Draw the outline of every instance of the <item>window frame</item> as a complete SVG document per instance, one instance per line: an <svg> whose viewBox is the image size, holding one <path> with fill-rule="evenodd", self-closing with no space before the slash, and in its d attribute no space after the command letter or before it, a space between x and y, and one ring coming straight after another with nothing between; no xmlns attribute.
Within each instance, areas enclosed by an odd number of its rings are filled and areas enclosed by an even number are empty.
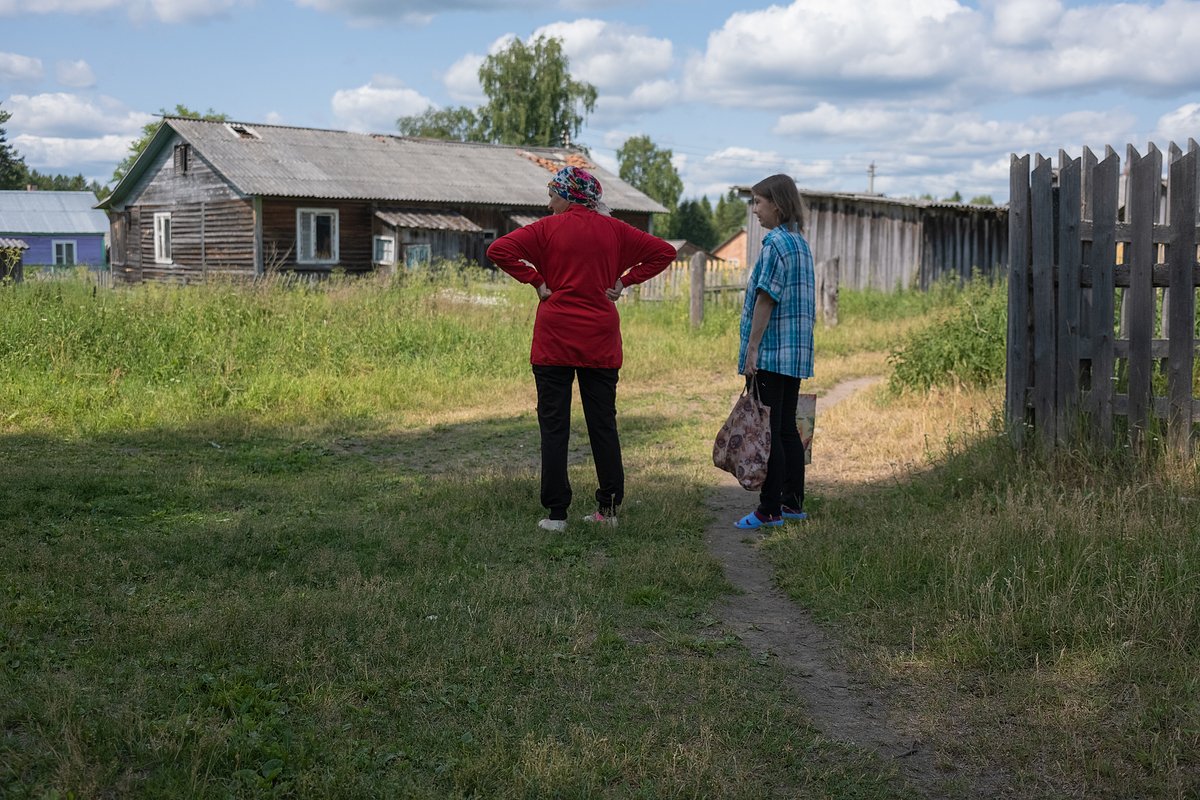
<svg viewBox="0 0 1200 800"><path fill-rule="evenodd" d="M52 241L53 263L55 267L72 267L78 265L78 247L77 240L56 239ZM69 246L71 253L71 259L68 261L59 261L59 249L61 245L64 249Z"/></svg>
<svg viewBox="0 0 1200 800"><path fill-rule="evenodd" d="M432 262L432 246L428 243L415 243L404 246L404 263L407 270L417 269L429 266Z"/></svg>
<svg viewBox="0 0 1200 800"><path fill-rule="evenodd" d="M394 236L376 235L373 238L372 257L375 264L391 265L396 263L396 242ZM384 244L386 248L385 258L380 258L379 249L380 244Z"/></svg>
<svg viewBox="0 0 1200 800"><path fill-rule="evenodd" d="M340 260L340 213L338 209L322 208L296 208L296 264L327 266L336 265ZM326 259L316 257L316 217L326 215L332 218L331 229L331 257ZM304 232L303 220L305 216L311 216L313 220L310 230L310 249L306 251L303 238Z"/></svg>
<svg viewBox="0 0 1200 800"><path fill-rule="evenodd" d="M156 264L173 264L172 249L171 212L154 212L154 260Z"/></svg>

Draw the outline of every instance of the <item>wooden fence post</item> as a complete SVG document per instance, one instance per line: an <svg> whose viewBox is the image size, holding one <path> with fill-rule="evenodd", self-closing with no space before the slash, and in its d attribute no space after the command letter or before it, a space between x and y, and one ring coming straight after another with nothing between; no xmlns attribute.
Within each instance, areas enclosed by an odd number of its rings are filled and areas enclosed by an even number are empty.
<svg viewBox="0 0 1200 800"><path fill-rule="evenodd" d="M1118 155L1110 148L1106 148L1106 158L1096 166L1093 179L1091 204L1093 224L1091 262L1093 312L1091 322L1092 379L1090 409L1095 421L1096 439L1101 446L1107 447L1112 444L1113 434L1114 361L1114 328L1116 237L1120 165Z"/></svg>
<svg viewBox="0 0 1200 800"><path fill-rule="evenodd" d="M1030 159L1028 155L1018 158L1013 154L1010 163L1010 181L1008 301L1006 372L1006 421L1013 444L1021 448L1025 441L1027 410L1027 394L1029 383L1029 267L1030 245Z"/></svg>
<svg viewBox="0 0 1200 800"><path fill-rule="evenodd" d="M1053 169L1050 161L1038 155L1030 186L1032 227L1031 236L1031 262L1032 284L1034 389L1033 394L1035 425L1044 444L1051 448L1057 440L1055 399L1056 395L1056 312L1054 274L1055 259L1054 244L1055 231L1052 223L1054 218Z"/></svg>
<svg viewBox="0 0 1200 800"><path fill-rule="evenodd" d="M818 315L822 316L826 327L835 327L838 323L838 308L840 257L836 256L818 263L816 273L816 302Z"/></svg>
<svg viewBox="0 0 1200 800"><path fill-rule="evenodd" d="M1079 429L1078 410L1080 355L1080 327L1081 305L1080 273L1082 266L1082 242L1080 238L1082 159L1069 159L1065 151L1059 151L1059 221L1058 244L1057 326L1056 413L1057 441L1064 444Z"/></svg>
<svg viewBox="0 0 1200 800"><path fill-rule="evenodd" d="M1161 152L1151 143L1146 157L1139 157L1133 146L1129 147L1129 184L1128 201L1130 236L1129 368L1128 417L1132 447L1136 450L1143 446L1152 404L1152 342L1156 311L1152 269L1158 250L1153 240L1153 229L1157 216L1162 167Z"/></svg>
<svg viewBox="0 0 1200 800"><path fill-rule="evenodd" d="M690 321L693 328L698 327L703 323L704 310L705 276L707 258L703 252L697 252L691 256L690 263Z"/></svg>
<svg viewBox="0 0 1200 800"><path fill-rule="evenodd" d="M1164 309L1164 324L1171 335L1168 342L1168 436L1170 448L1185 458L1191 455L1191 430L1194 417L1194 405L1192 397L1194 373L1193 355L1194 351L1195 297L1193 267L1196 254L1197 176L1197 150L1194 146L1187 155L1180 154L1170 165L1170 211L1167 265L1173 290L1169 307Z"/></svg>

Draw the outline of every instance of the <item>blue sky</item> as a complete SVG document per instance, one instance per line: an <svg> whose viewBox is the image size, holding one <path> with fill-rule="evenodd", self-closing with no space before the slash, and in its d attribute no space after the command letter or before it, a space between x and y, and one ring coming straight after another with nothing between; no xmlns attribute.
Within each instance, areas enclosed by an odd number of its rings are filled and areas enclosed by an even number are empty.
<svg viewBox="0 0 1200 800"><path fill-rule="evenodd" d="M805 188L865 192L868 164L875 164L874 190L893 196L984 194L1006 201L1009 155L1097 149L1200 139L1200 0L1113 3L1048 0L764 0L96 0L0 0L0 107L9 112L8 139L34 168L106 181L144 124L161 108L214 109L239 121L393 133L395 118L434 106L478 104L482 99L475 72L484 56L515 38L544 34L562 37L574 74L599 88L599 104L579 139L602 165L616 171L616 149L630 136L643 134L672 151L689 197L718 194L776 172L788 172Z"/></svg>

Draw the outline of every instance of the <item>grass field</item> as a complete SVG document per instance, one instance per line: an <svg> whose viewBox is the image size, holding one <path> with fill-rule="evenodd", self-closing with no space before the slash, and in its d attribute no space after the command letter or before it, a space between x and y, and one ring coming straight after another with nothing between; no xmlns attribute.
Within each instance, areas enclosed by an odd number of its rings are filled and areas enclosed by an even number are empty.
<svg viewBox="0 0 1200 800"><path fill-rule="evenodd" d="M719 632L712 608L728 585L702 543L711 438L736 394L736 308L709 308L703 328L691 331L685 304L623 303L625 354L618 406L630 488L619 530L537 531L537 433L527 347L535 300L529 288L450 275L435 282L334 282L318 288L154 287L96 294L74 282L0 286L0 793L7 797L909 797L891 765L813 731L777 668ZM1137 464L1103 455L1040 461L1006 451L991 425L999 390L946 390L896 397L882 391L852 398L819 423L809 521L764 542L784 587L829 624L861 669L894 693L900 712L919 720L947 759L967 766L997 763L1014 777L1014 797L1185 797L1198 791L1197 595L1199 488L1194 465ZM818 392L850 377L887 374L889 349L957 298L947 292L895 296L844 293L839 328L818 331ZM571 467L580 515L594 479L578 412Z"/></svg>

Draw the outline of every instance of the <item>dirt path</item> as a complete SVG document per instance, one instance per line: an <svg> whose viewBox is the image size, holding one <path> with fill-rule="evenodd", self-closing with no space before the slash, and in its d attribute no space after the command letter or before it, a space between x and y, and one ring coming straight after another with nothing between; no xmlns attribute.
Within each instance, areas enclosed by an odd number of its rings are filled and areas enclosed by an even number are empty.
<svg viewBox="0 0 1200 800"><path fill-rule="evenodd" d="M963 790L963 776L938 769L932 751L892 722L885 697L848 671L835 645L809 615L776 587L770 566L755 546L758 534L734 528L732 522L754 506L758 495L746 492L726 473L712 494L708 503L716 518L705 533L708 550L721 561L727 579L740 591L727 597L716 611L725 625L755 655L768 654L786 669L790 684L804 702L814 725L829 737L875 751L894 762L907 782L926 798L957 797ZM880 378L862 378L840 384L817 401L818 416L842 400L877 383Z"/></svg>

